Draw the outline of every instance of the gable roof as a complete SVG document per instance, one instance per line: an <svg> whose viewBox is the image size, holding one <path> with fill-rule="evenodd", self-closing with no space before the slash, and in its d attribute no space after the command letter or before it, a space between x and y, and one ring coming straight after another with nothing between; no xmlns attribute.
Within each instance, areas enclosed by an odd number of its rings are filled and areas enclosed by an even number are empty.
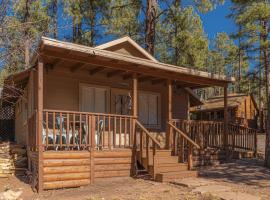
<svg viewBox="0 0 270 200"><path fill-rule="evenodd" d="M128 36L126 36L121 38L120 38L103 44L95 47L95 48L105 50L111 51L115 51L122 47L123 48L127 50L131 55L140 57L148 59L153 61L158 62L155 58L144 49ZM135 53L131 53L133 47L133 50L138 51Z"/></svg>
<svg viewBox="0 0 270 200"><path fill-rule="evenodd" d="M191 110L193 112L207 111L214 110L219 110L224 109L224 97L222 96L216 96L218 97L214 97L210 98L204 102L204 104L198 107L192 107ZM237 107L242 103L245 98L249 96L248 94L229 94L228 97L228 108L232 108ZM258 108L256 103L253 97L253 95L250 95L256 109L258 110Z"/></svg>

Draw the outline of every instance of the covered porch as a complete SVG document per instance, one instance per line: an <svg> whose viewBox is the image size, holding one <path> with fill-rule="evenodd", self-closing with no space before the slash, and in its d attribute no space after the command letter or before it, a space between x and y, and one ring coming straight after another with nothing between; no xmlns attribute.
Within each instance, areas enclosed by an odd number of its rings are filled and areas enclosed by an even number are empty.
<svg viewBox="0 0 270 200"><path fill-rule="evenodd" d="M194 70L161 63L150 56L141 52L145 57L123 54L109 50L110 45L93 48L55 40L43 38L37 55L33 60L34 67L14 77L19 82L26 82L27 100L27 125L26 142L29 160L29 169L33 175L32 185L39 190L78 186L92 183L100 178L136 175L142 166L156 181L166 181L176 176L183 177L197 174L193 170L192 157L194 149L212 147L228 149L229 145L227 110L227 86L233 79ZM192 89L210 86L219 86L224 88L224 122L201 122L189 120L189 110L190 104L196 105L199 100L195 98Z"/></svg>

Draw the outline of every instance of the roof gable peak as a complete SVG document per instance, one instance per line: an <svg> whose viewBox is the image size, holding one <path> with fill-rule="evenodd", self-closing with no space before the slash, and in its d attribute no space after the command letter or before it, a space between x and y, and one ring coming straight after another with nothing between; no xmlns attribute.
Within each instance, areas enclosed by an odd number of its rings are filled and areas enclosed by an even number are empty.
<svg viewBox="0 0 270 200"><path fill-rule="evenodd" d="M100 45L95 47L96 48L104 50L107 50L119 53L125 54L129 54L135 57L138 57L158 62L156 59L143 48L141 46L128 36L127 36L117 39L111 41Z"/></svg>

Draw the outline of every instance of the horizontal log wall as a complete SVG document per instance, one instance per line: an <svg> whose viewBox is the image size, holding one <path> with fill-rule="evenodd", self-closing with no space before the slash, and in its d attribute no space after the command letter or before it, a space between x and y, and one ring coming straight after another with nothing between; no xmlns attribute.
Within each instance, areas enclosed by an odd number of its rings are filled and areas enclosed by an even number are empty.
<svg viewBox="0 0 270 200"><path fill-rule="evenodd" d="M90 151L48 151L44 152L43 173L44 189L53 189L73 187L77 187L89 184L95 180L99 180L103 178L120 177L126 177L130 176L131 164L131 150L121 150L117 151L94 151L92 157Z"/></svg>

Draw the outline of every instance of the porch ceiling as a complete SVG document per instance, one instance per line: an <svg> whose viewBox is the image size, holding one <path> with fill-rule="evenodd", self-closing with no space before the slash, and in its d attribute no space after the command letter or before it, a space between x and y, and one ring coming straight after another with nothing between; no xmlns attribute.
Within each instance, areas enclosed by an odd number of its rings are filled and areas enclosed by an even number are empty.
<svg viewBox="0 0 270 200"><path fill-rule="evenodd" d="M44 58L45 62L52 67L56 67L64 62L73 64L68 68L72 73L82 69L89 69L89 75L93 75L97 73L107 73L108 78L121 75L125 79L130 78L132 73L137 73L141 75L140 81L152 81L153 84L163 82L167 79L174 80L177 85L184 87L196 88L214 86L224 86L230 82L234 81L234 79L219 75L212 74L205 72L169 65L163 63L150 61L145 59L138 58L131 56L123 55L116 53L89 47L48 39L43 39L41 44L40 51Z"/></svg>

